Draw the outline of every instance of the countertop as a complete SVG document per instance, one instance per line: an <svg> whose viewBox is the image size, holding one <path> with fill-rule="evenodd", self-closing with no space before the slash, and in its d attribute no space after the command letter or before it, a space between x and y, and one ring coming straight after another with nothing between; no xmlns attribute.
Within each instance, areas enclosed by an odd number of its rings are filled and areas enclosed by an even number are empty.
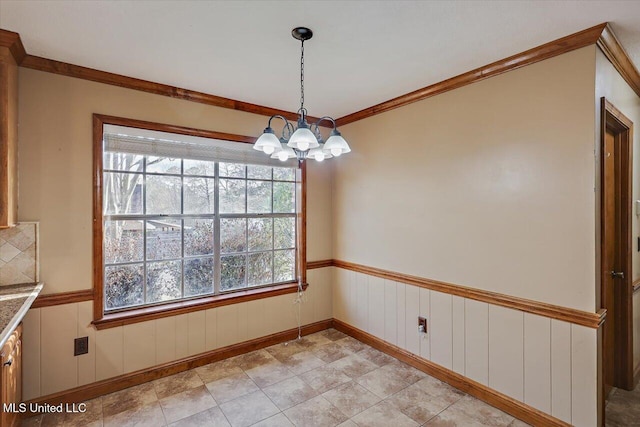
<svg viewBox="0 0 640 427"><path fill-rule="evenodd" d="M0 286L0 348L4 345L8 338L20 323L42 289L42 283L31 283L5 286Z"/></svg>

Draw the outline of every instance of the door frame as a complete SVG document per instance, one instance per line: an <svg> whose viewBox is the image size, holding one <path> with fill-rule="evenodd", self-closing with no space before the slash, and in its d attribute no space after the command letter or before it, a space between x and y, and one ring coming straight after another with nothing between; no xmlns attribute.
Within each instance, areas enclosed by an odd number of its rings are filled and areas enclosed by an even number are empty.
<svg viewBox="0 0 640 427"><path fill-rule="evenodd" d="M616 189L616 198L620 200L621 216L621 235L619 252L623 257L622 265L625 276L621 285L616 287L614 293L615 318L607 317L606 322L613 322L615 330L614 349L614 386L628 390L632 390L634 386L633 347L633 301L632 270L632 216L633 144L633 123L603 96L601 102L601 121L600 132L601 150L600 155L601 159L600 166L601 173L600 182L600 189L604 184L605 138L607 130L614 134L616 145L619 149L619 159L616 159L616 178L620 178L620 185ZM604 264L604 191L601 191L600 204L601 214L600 235L601 239L600 258L600 267L601 299L602 297L605 271ZM604 371L602 371L602 385L604 390ZM602 340L602 350L604 355L604 340Z"/></svg>

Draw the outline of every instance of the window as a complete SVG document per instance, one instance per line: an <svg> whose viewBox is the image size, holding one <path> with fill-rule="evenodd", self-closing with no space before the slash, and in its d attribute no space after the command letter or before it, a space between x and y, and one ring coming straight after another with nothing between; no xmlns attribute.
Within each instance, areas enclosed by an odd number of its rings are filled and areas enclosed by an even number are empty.
<svg viewBox="0 0 640 427"><path fill-rule="evenodd" d="M231 293L238 291L294 282L298 281L297 230L299 188L295 164L268 160L246 143L109 124L102 126L99 156L102 164L95 173L102 176L101 205L101 241L93 247L101 251L101 268L98 288L102 296L104 314Z"/></svg>

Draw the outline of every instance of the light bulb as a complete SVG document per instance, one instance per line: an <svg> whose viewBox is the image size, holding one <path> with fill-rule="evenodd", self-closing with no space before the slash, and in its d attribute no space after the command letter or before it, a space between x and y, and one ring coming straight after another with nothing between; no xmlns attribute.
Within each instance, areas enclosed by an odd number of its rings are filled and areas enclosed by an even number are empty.
<svg viewBox="0 0 640 427"><path fill-rule="evenodd" d="M321 153L316 154L315 159L316 161L321 162L325 159L325 157L324 153L320 152Z"/></svg>
<svg viewBox="0 0 640 427"><path fill-rule="evenodd" d="M288 159L288 155L286 151L284 149L277 154L280 161L286 161Z"/></svg>
<svg viewBox="0 0 640 427"><path fill-rule="evenodd" d="M274 147L269 145L265 145L263 148L264 153L268 155L272 154L275 150L275 148Z"/></svg>
<svg viewBox="0 0 640 427"><path fill-rule="evenodd" d="M298 141L297 148L301 151L305 151L309 149L309 143L306 141L300 141L299 143Z"/></svg>
<svg viewBox="0 0 640 427"><path fill-rule="evenodd" d="M337 157L341 155L342 154L342 150L339 148L332 148L330 151L333 156Z"/></svg>

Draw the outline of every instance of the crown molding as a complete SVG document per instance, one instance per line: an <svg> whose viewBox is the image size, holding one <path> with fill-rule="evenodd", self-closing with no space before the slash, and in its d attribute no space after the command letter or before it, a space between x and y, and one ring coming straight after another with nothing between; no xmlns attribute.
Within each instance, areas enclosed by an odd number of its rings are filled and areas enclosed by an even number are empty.
<svg viewBox="0 0 640 427"><path fill-rule="evenodd" d="M422 88L340 118L336 120L338 126L340 126L360 120L434 96L528 65L566 53L596 43L607 25L603 23L590 28L561 38L497 61L451 78Z"/></svg>
<svg viewBox="0 0 640 427"><path fill-rule="evenodd" d="M5 30L0 29L0 47L4 47L8 48L17 64L21 63L26 55L26 52L21 40L20 35L17 33Z"/></svg>
<svg viewBox="0 0 640 427"><path fill-rule="evenodd" d="M615 68L639 97L640 95L640 73L631 60L629 56L615 35L610 25L608 23L603 30L601 35L597 41L597 45Z"/></svg>

